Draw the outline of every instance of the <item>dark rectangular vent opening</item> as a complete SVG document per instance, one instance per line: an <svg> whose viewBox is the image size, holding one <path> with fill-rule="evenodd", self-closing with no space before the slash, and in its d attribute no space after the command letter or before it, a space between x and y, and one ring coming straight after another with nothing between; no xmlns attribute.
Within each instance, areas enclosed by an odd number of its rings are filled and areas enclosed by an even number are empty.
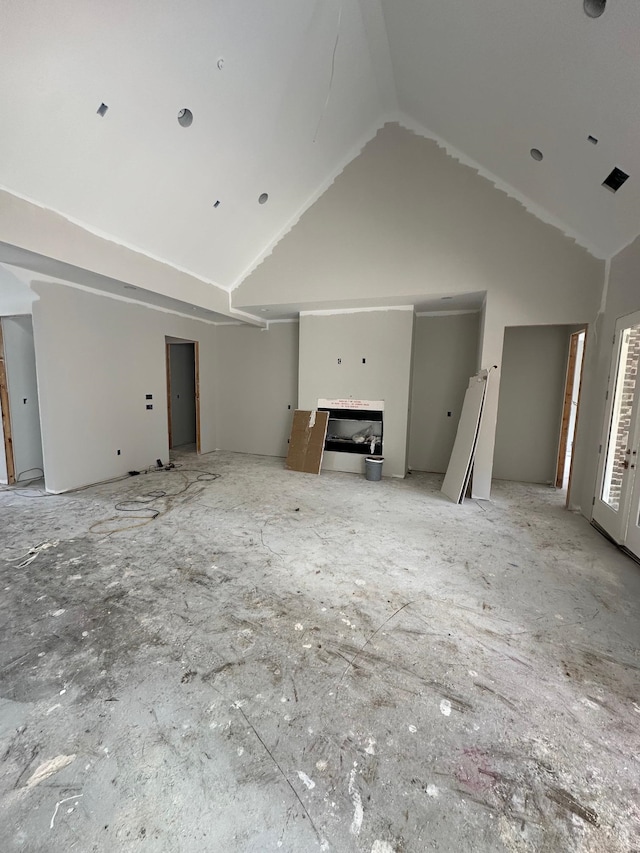
<svg viewBox="0 0 640 853"><path fill-rule="evenodd" d="M602 185L614 193L624 184L629 177L630 176L616 166L604 181Z"/></svg>

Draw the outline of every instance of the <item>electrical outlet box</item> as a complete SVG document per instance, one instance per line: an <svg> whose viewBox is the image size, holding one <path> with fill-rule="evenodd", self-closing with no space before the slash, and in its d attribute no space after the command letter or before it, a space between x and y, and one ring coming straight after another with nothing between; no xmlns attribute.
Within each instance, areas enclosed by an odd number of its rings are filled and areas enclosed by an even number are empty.
<svg viewBox="0 0 640 853"><path fill-rule="evenodd" d="M121 455L121 451L119 448L117 451L117 455L119 456Z"/></svg>
<svg viewBox="0 0 640 853"><path fill-rule="evenodd" d="M153 399L153 395L151 394L146 394L146 400L151 400Z"/></svg>
<svg viewBox="0 0 640 853"><path fill-rule="evenodd" d="M151 404L147 404L146 407L147 410L151 410L153 409L153 405Z"/></svg>

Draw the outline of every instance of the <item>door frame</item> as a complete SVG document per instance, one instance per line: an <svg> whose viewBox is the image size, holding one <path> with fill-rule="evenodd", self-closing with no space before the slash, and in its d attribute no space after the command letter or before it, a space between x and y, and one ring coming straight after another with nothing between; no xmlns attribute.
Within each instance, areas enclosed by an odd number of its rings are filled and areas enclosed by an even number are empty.
<svg viewBox="0 0 640 853"><path fill-rule="evenodd" d="M606 396L607 401L599 451L599 458L596 482L596 490L593 501L592 519L616 544L624 546L627 534L632 495L635 493L636 465L632 465L626 469L622 482L618 510L615 510L601 498L604 482L614 408L618 383L624 380L619 376L624 330L640 324L640 310L618 318L616 322ZM640 429L640 385L636 388L628 441L630 450L638 440Z"/></svg>
<svg viewBox="0 0 640 853"><path fill-rule="evenodd" d="M573 470L575 439L578 428L582 390L585 356L588 332L588 325L583 328L571 333L570 337L565 386L556 472L555 487L561 489L564 480L569 427L571 416L571 408L575 386L575 381L577 361L577 353L580 335L584 334L584 339L581 356L576 411L574 422L571 459L569 469L569 477L567 487L566 506L569 506Z"/></svg>
<svg viewBox="0 0 640 853"><path fill-rule="evenodd" d="M196 450L197 454L201 454L200 404L200 381L199 358L199 341L195 340L180 339L180 341L165 341L166 379L167 410L168 426L168 441L169 451L173 446L171 412L171 387L170 348L173 343L178 344L191 343L194 347L194 371L195 387L194 398L195 412Z"/></svg>
<svg viewBox="0 0 640 853"><path fill-rule="evenodd" d="M0 411L3 429L4 445L7 473L8 485L16 484L15 466L11 425L9 397L3 334L2 321L0 317Z"/></svg>

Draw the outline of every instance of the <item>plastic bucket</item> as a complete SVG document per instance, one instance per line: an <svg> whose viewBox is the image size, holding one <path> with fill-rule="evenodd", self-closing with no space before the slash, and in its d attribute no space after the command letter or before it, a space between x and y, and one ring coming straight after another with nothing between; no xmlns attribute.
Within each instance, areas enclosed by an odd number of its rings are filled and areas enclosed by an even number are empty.
<svg viewBox="0 0 640 853"><path fill-rule="evenodd" d="M382 468L384 457L380 456L367 456L365 459L365 475L367 480L372 481L380 481L382 477Z"/></svg>

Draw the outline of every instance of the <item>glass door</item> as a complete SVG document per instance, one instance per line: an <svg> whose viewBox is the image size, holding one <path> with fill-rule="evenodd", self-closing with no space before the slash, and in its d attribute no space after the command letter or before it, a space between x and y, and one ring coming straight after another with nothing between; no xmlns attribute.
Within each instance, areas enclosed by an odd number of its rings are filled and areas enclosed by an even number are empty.
<svg viewBox="0 0 640 853"><path fill-rule="evenodd" d="M605 430L601 447L598 483L599 487L594 505L593 520L617 542L640 556L640 477L636 477L638 460L640 383L637 379L640 357L640 312L621 318L617 323L608 393L608 405Z"/></svg>

